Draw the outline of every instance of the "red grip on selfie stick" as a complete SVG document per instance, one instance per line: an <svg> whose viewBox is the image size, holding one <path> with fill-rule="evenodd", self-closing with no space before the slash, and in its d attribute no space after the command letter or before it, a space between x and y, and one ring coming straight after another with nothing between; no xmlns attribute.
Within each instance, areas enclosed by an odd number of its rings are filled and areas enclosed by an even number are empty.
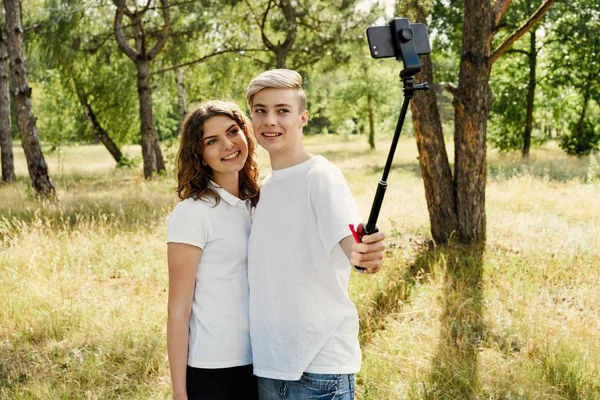
<svg viewBox="0 0 600 400"><path fill-rule="evenodd" d="M357 243L361 243L363 234L363 228L362 224L358 224L358 229L355 229L355 228L354 224L349 224L350 231L352 232L354 238ZM366 268L355 266L353 266L356 270L360 272L365 272Z"/></svg>
<svg viewBox="0 0 600 400"><path fill-rule="evenodd" d="M349 224L349 227L352 233L354 238L357 243L360 243L362 238L359 234L355 229L354 224Z"/></svg>

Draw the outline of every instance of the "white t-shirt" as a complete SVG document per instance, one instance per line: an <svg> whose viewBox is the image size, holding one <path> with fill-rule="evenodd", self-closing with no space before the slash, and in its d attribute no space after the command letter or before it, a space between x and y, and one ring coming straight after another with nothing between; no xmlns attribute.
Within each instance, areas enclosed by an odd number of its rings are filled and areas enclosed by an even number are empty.
<svg viewBox="0 0 600 400"><path fill-rule="evenodd" d="M185 243L202 248L203 252L197 273L190 321L189 336L188 365L197 368L225 368L251 364L252 360L249 334L247 260L247 246L251 223L249 204L222 189L214 187L221 197L219 204L214 208L214 200L200 200L186 199L177 204L168 219L167 242Z"/></svg>
<svg viewBox="0 0 600 400"><path fill-rule="evenodd" d="M347 184L340 170L320 155L301 164L273 172L263 183L260 200L255 211L249 244L250 322L254 369L255 375L272 379L299 380L303 372L330 374L357 373L360 369L361 356L358 340L358 317L356 309L347 294L351 266L338 241L351 234L348 224L360 222L360 216Z"/></svg>

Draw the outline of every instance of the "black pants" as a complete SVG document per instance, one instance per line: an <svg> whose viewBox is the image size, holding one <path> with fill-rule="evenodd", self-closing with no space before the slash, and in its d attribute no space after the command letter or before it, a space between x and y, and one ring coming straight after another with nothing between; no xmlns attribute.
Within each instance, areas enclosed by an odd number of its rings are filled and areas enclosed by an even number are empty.
<svg viewBox="0 0 600 400"><path fill-rule="evenodd" d="M257 380L253 373L252 365L247 365L238 367L215 369L208 369L187 367L186 384L188 400L258 400Z"/></svg>

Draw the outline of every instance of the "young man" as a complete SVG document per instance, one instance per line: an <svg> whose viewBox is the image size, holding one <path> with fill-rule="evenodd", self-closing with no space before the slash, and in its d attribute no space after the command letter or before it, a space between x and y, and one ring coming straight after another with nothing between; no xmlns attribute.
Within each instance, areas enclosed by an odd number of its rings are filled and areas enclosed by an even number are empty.
<svg viewBox="0 0 600 400"><path fill-rule="evenodd" d="M356 244L347 224L361 220L348 186L340 170L324 158L310 154L302 145L302 131L308 120L308 114L301 76L295 71L281 69L264 72L252 80L246 94L254 131L260 145L268 151L273 172L263 183L260 200L256 208L249 243L248 272L250 291L250 325L254 372L259 378L259 396L260 400L325 398L332 399L354 399L354 374L360 370L361 357L358 339L358 315L355 307L348 297L347 290L352 264L366 267L365 273L374 273L380 268L384 249L382 233L365 236L362 243Z"/></svg>

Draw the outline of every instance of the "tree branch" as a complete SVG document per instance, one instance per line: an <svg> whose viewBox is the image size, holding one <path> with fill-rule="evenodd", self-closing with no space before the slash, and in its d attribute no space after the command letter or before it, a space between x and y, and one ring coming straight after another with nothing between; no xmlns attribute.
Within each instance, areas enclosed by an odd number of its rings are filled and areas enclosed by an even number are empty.
<svg viewBox="0 0 600 400"><path fill-rule="evenodd" d="M551 39L541 44L541 46L537 49L536 53L538 53L546 46L552 43L557 42L561 42L561 40L559 39Z"/></svg>
<svg viewBox="0 0 600 400"><path fill-rule="evenodd" d="M189 5L192 4L196 4L200 2L199 0L186 0L184 1L183 1L172 3L169 4L168 8L172 8Z"/></svg>
<svg viewBox="0 0 600 400"><path fill-rule="evenodd" d="M290 1L288 0L284 0L280 2L280 4L286 21L288 25L286 31L286 38L282 46L287 49L291 49L295 41L297 28L296 27L295 15L294 10Z"/></svg>
<svg viewBox="0 0 600 400"><path fill-rule="evenodd" d="M510 49L506 51L507 55L509 53L516 53L523 54L527 56L531 55L527 51L520 49Z"/></svg>
<svg viewBox="0 0 600 400"><path fill-rule="evenodd" d="M492 7L493 27L495 31L498 26L500 21L506 12L511 3L512 0L496 0Z"/></svg>
<svg viewBox="0 0 600 400"><path fill-rule="evenodd" d="M441 88L447 91L454 97L456 97L458 93L458 88L454 83L450 82L442 82L439 84Z"/></svg>
<svg viewBox="0 0 600 400"><path fill-rule="evenodd" d="M117 8L116 11L114 23L114 31L117 43L119 47L131 60L135 62L135 61L140 54L128 44L123 33L122 26L122 22L123 16L126 11L125 0L113 0Z"/></svg>
<svg viewBox="0 0 600 400"><path fill-rule="evenodd" d="M155 75L170 71L175 69L192 65L200 63L206 60L215 56L227 53L242 52L263 52L267 50L261 49L248 49L238 48L236 49L230 49L220 50L202 57L198 59L191 61L179 64L162 69L156 71L151 73L151 75Z"/></svg>
<svg viewBox="0 0 600 400"><path fill-rule="evenodd" d="M114 33L113 31L108 31L101 34L96 35L92 35L89 43L90 47L83 47L81 52L95 54L99 49L105 45L107 41L111 39Z"/></svg>
<svg viewBox="0 0 600 400"><path fill-rule="evenodd" d="M241 56L249 59L260 65L264 66L266 68L270 67L272 64L246 54L240 53ZM268 51L266 50L261 50L264 51Z"/></svg>
<svg viewBox="0 0 600 400"><path fill-rule="evenodd" d="M494 62L506 52L512 45L516 41L528 31L537 23L539 22L544 15L546 13L556 0L545 0L540 6L525 23L514 32L493 52L488 61L488 66L491 68Z"/></svg>
<svg viewBox="0 0 600 400"><path fill-rule="evenodd" d="M44 25L43 23L39 22L32 25L25 26L22 28L24 34L28 34L34 32L41 27L45 26Z"/></svg>
<svg viewBox="0 0 600 400"><path fill-rule="evenodd" d="M301 63L295 64L294 67L296 69L300 69L308 65L312 65L314 64L321 59L322 59L321 55L319 55L308 59Z"/></svg>
<svg viewBox="0 0 600 400"><path fill-rule="evenodd" d="M260 26L261 23L259 19L255 13L253 8L252 7L252 6L248 0L245 0L245 3L250 11L251 14L255 21L258 26Z"/></svg>
<svg viewBox="0 0 600 400"><path fill-rule="evenodd" d="M268 49L272 51L275 51L275 47L271 41L270 41L266 35L265 30L266 19L271 7L271 0L269 0L264 14L263 15L262 21L259 25L261 32L261 37L263 41L263 42Z"/></svg>
<svg viewBox="0 0 600 400"><path fill-rule="evenodd" d="M492 34L494 34L494 35L502 29L506 28L507 26L507 24L505 23L501 23L497 25L492 29Z"/></svg>
<svg viewBox="0 0 600 400"><path fill-rule="evenodd" d="M114 0L116 6L117 4L117 7L122 6L123 8L124 15L125 15L129 18L133 18L134 14L127 6L126 4L126 0ZM136 7L137 9L137 5L136 3Z"/></svg>
<svg viewBox="0 0 600 400"><path fill-rule="evenodd" d="M148 53L148 58L152 59L161 51L165 44L168 38L170 29L171 28L170 17L168 6L168 0L161 0L164 21L163 28L160 39L152 49Z"/></svg>

